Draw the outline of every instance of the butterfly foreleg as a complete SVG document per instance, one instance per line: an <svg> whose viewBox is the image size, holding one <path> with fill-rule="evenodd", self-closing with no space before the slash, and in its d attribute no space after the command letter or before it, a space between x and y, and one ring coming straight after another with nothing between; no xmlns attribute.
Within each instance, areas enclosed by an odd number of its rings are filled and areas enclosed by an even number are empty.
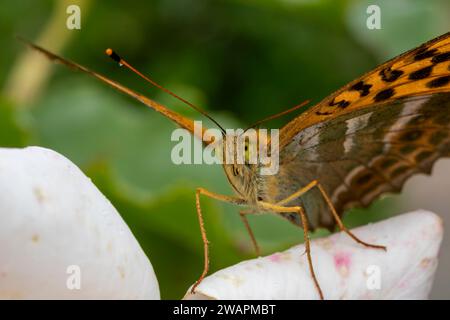
<svg viewBox="0 0 450 320"><path fill-rule="evenodd" d="M227 196L211 192L203 188L196 188L196 207L203 244L204 252L204 268L202 274L192 287L191 293L194 293L196 288L206 276L208 272L209 268L209 244L206 233L206 230L204 226L204 222L201 210L200 199L200 195L204 195L210 198L225 202L241 205L246 203L243 199L235 197Z"/></svg>
<svg viewBox="0 0 450 320"><path fill-rule="evenodd" d="M260 256L260 249L253 232L250 226L249 222L246 215L251 214L255 212L251 209L249 210L242 210L239 212L241 219L243 222L250 237L257 256Z"/></svg>
<svg viewBox="0 0 450 320"><path fill-rule="evenodd" d="M310 244L309 234L308 221L305 213L303 208L299 206L291 207L274 204L272 204L265 202L260 202L258 203L263 209L269 210L273 212L278 213L290 212L298 214L301 220L304 232L304 236L305 250L307 257L310 273L313 280L315 286L319 294L320 299L323 300L324 298L322 291L316 276L314 270L312 262Z"/></svg>
<svg viewBox="0 0 450 320"><path fill-rule="evenodd" d="M313 180L307 185L291 195L277 203L278 205L282 205L290 202L296 198L298 198L316 186L320 192L328 206L340 230L344 232L357 242L365 246L378 249L386 250L386 247L381 245L370 244L360 239L355 235L348 229L347 229L342 221L339 216L330 198L327 193L318 180Z"/></svg>

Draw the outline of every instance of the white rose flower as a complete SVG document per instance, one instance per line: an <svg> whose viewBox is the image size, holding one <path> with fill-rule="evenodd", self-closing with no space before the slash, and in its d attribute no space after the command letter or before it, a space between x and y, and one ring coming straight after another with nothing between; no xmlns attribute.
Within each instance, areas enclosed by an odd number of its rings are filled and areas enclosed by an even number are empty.
<svg viewBox="0 0 450 320"><path fill-rule="evenodd" d="M159 289L157 280L151 264L126 224L113 206L84 174L70 161L54 151L37 147L31 147L23 149L0 149L0 298L27 299L159 299Z"/></svg>

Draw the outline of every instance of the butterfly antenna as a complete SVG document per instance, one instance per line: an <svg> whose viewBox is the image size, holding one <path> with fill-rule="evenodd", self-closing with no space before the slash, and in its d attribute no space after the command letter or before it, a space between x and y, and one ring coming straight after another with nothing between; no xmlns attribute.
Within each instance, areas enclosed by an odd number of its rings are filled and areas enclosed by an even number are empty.
<svg viewBox="0 0 450 320"><path fill-rule="evenodd" d="M295 107L289 109L276 114L272 115L268 117L258 121L254 123L245 129L244 132L261 124L266 122L280 117L290 113L297 110L306 105L310 102L310 100L306 100L300 104L295 106Z"/></svg>
<svg viewBox="0 0 450 320"><path fill-rule="evenodd" d="M168 89L155 82L155 81L141 73L126 61L122 58L114 51L109 48L104 52L111 58L121 66L124 66L148 82L154 86L172 96L192 108L206 117L219 127L223 135L226 135L226 132L223 127L203 110L177 95Z"/></svg>

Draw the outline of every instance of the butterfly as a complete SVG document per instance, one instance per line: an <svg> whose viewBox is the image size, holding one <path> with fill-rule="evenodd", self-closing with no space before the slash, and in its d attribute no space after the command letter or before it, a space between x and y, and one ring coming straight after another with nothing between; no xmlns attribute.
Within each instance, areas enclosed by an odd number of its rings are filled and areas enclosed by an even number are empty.
<svg viewBox="0 0 450 320"><path fill-rule="evenodd" d="M274 213L303 228L306 252L311 276L320 299L324 297L313 268L308 232L321 227L333 230L337 226L360 244L377 249L387 249L381 245L365 243L345 227L340 218L350 207L366 207L384 193L400 192L406 180L413 175L419 173L430 174L436 159L450 156L450 33L446 33L388 61L336 91L283 126L279 132L279 172L273 175L260 175L261 164L223 164L225 175L235 192L234 196L221 195L202 188L196 189L196 206L204 247L205 265L201 276L191 288L192 293L209 271L209 248L200 203L200 195L248 207L239 212L257 252L260 252L246 215L260 213ZM118 83L75 63L58 56L32 43L27 44L33 48L43 53L50 59L86 73L145 104L195 135L207 145L212 142L204 139L202 133L195 132L193 121L138 93ZM217 122L202 111L140 73L109 48L106 53L121 65L125 66L156 86L182 100L212 120L223 130L223 140L236 140L235 136L227 135Z"/></svg>

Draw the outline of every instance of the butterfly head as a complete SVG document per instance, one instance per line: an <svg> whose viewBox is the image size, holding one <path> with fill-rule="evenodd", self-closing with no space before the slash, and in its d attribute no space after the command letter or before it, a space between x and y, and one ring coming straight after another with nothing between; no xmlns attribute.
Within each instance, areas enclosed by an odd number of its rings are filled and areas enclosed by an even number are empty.
<svg viewBox="0 0 450 320"><path fill-rule="evenodd" d="M240 134L227 134L223 140L223 166L226 176L236 192L246 199L251 199L256 197L257 185L257 179L259 170L258 147L258 139L257 134L254 138Z"/></svg>

